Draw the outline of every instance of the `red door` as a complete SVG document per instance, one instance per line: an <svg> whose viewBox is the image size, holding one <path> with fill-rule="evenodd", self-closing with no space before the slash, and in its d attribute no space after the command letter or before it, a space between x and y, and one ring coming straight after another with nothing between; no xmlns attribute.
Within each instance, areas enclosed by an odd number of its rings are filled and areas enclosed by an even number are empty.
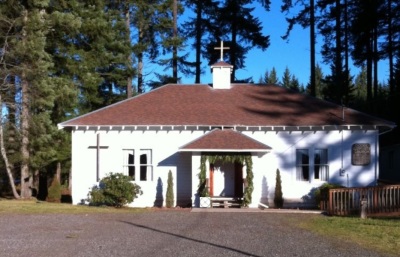
<svg viewBox="0 0 400 257"><path fill-rule="evenodd" d="M210 164L209 171L209 192L210 196L214 196L214 165L212 164Z"/></svg>

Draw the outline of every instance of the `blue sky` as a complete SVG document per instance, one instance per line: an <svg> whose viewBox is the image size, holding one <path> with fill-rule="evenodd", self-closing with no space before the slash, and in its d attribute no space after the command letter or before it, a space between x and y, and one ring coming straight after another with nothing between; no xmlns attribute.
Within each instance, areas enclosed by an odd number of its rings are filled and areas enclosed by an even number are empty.
<svg viewBox="0 0 400 257"><path fill-rule="evenodd" d="M247 78L252 77L254 82L258 82L259 78L264 74L266 70L270 71L274 66L280 81L287 66L291 73L295 75L304 86L308 83L310 75L310 66L309 53L310 55L309 29L304 29L297 25L293 29L288 40L284 40L281 38L285 33L287 29L287 23L285 19L285 14L280 11L281 1L272 1L269 13L265 9L258 4L255 4L256 8L253 12L254 16L259 18L262 23L264 35L270 35L270 46L264 51L257 49L250 50L245 61L246 68L236 71L236 78ZM324 75L330 74L330 68L322 62L322 57L319 51L322 43L322 39L317 37L316 56L316 61L322 68ZM387 65L380 63L379 72L379 82L387 80ZM202 75L201 80L202 83L211 83L212 79L209 67L205 67L205 74ZM194 83L194 77L182 77L181 83L186 84ZM359 68L352 66L350 71L352 75L356 76L359 72ZM179 20L181 23L185 18L186 12ZM194 52L191 60L194 61ZM190 49L188 51L194 51Z"/></svg>

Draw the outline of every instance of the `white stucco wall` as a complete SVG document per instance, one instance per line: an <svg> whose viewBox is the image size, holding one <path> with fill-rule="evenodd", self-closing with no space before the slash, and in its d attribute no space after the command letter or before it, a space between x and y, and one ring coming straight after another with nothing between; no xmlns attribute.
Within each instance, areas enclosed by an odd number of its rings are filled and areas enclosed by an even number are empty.
<svg viewBox="0 0 400 257"><path fill-rule="evenodd" d="M157 201L161 201L165 204L168 171L172 170L175 188L175 197L181 206L191 202L196 206L196 196L198 184L198 176L200 164L200 153L177 153L180 147L197 138L204 135L205 131L151 131L133 130L129 131L113 130L106 131L82 130L72 131L72 175L73 179L72 190L73 203L77 204L87 197L88 190L96 183L96 150L87 148L96 145L96 133L100 133L100 144L109 148L100 150L100 175L104 176L107 172L122 172L123 160L123 149L153 149L153 181L137 181L136 183L142 187L144 194L134 201L131 206L140 207L153 206ZM307 132L243 131L244 134L272 147L272 152L264 154L253 154L254 190L252 207L256 207L259 202L272 204L275 185L275 176L277 168L281 171L283 195L288 206L291 202L295 207L303 203L303 197L310 193L312 189L321 185L325 182L312 179L308 182L296 181L296 149L307 149L324 148L328 149L329 181L347 186L367 186L375 183L378 175L377 161L376 156L378 149L376 145L377 131L353 131ZM366 166L355 166L351 164L351 148L354 143L367 143L371 145L371 163ZM213 181L217 182L221 172L217 171ZM342 177L339 172L343 165L345 172Z"/></svg>
<svg viewBox="0 0 400 257"><path fill-rule="evenodd" d="M190 200L191 185L191 160L190 156L185 158L190 153L178 153L178 148L187 143L204 134L204 131L112 131L103 131L105 130L93 131L77 130L72 132L72 175L73 179L72 190L73 203L78 204L87 198L88 189L96 184L96 149L90 149L87 147L96 145L96 134L100 132L100 146L108 146L108 149L100 149L100 178L111 172L122 172L124 163L123 154L123 149L135 149L136 154L141 149L152 149L153 175L152 181L135 181L142 189L144 194L135 199L131 206L142 207L153 206L156 199L156 195L160 196L160 190L164 203L167 186L168 171L171 170L174 180L175 190L174 194L177 201L185 197ZM178 168L181 175L178 179L177 172ZM138 163L137 159L134 163Z"/></svg>

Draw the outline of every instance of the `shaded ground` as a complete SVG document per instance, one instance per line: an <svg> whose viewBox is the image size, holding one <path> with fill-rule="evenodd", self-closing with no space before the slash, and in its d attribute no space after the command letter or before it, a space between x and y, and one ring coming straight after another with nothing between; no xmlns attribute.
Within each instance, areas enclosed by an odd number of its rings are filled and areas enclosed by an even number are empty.
<svg viewBox="0 0 400 257"><path fill-rule="evenodd" d="M199 212L195 213L184 210L179 211L154 211L141 213L72 215L0 215L0 244L1 256L144 256L319 256L384 256L351 244L321 237L305 230L299 228L294 225L302 220L312 218L311 214L253 213L217 213Z"/></svg>

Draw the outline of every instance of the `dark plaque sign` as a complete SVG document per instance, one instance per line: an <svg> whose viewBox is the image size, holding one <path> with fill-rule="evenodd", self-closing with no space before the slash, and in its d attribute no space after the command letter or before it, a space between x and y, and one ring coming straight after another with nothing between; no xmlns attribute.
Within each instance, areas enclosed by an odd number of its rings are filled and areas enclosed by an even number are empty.
<svg viewBox="0 0 400 257"><path fill-rule="evenodd" d="M369 165L371 161L371 155L370 144L364 143L361 143L357 144L353 144L352 149L352 165L362 166Z"/></svg>

